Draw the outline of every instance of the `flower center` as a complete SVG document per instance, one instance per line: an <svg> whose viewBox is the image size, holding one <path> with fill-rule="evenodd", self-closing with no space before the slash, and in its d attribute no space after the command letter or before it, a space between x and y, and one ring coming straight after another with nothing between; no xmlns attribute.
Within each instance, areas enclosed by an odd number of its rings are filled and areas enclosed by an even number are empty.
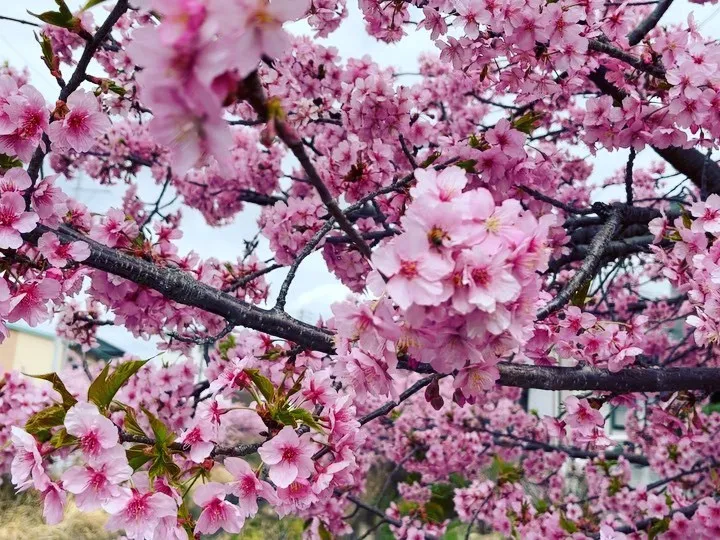
<svg viewBox="0 0 720 540"><path fill-rule="evenodd" d="M84 451L89 454L97 454L100 450L100 442L98 437L96 431L92 430L81 438L81 445Z"/></svg>
<svg viewBox="0 0 720 540"><path fill-rule="evenodd" d="M295 460L298 454L297 449L294 447L286 447L283 449L282 456L283 460L286 460L291 461Z"/></svg>
<svg viewBox="0 0 720 540"><path fill-rule="evenodd" d="M484 267L482 267L473 269L472 274L473 281L480 286L485 287L489 284L490 280L490 276L488 270Z"/></svg>
<svg viewBox="0 0 720 540"><path fill-rule="evenodd" d="M414 261L403 261L401 265L400 272L404 277L408 278L412 278L418 276L417 267L417 263Z"/></svg>

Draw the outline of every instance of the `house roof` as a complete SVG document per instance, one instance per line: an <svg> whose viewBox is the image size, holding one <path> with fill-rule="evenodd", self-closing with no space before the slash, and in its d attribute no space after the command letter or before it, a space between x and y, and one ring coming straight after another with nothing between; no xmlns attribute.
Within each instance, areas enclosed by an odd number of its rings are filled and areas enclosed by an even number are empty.
<svg viewBox="0 0 720 540"><path fill-rule="evenodd" d="M87 354L101 360L105 361L125 355L125 351L115 346L104 340L97 338L98 346L87 351ZM59 339L56 334L49 330L41 328L33 328L22 325L12 324L7 324L8 328L14 331L44 338L50 340ZM69 348L77 352L81 350L79 345L75 343L70 343Z"/></svg>

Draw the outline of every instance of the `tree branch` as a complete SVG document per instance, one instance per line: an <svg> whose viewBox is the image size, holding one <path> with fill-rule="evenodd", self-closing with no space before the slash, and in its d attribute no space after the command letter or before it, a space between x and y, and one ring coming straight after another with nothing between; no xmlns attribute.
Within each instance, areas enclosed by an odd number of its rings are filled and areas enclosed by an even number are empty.
<svg viewBox="0 0 720 540"><path fill-rule="evenodd" d="M582 265L558 295L537 313L537 319L542 320L565 305L587 280L593 278L608 246L620 225L621 221L621 213L620 209L615 209L611 213L606 222L600 231L595 237L589 247L588 252Z"/></svg>
<svg viewBox="0 0 720 540"><path fill-rule="evenodd" d="M278 135L300 163L310 182L316 189L323 203L327 208L330 214L338 224L353 241L357 248L367 259L371 258L372 254L370 249L339 207L306 152L302 140L294 134L284 121L269 114L268 106L258 74L254 72L245 79L246 98L261 120L274 122Z"/></svg>
<svg viewBox="0 0 720 540"><path fill-rule="evenodd" d="M633 30L627 35L630 46L634 46L641 42L644 37L654 28L671 5L674 0L661 0L656 6L654 10Z"/></svg>

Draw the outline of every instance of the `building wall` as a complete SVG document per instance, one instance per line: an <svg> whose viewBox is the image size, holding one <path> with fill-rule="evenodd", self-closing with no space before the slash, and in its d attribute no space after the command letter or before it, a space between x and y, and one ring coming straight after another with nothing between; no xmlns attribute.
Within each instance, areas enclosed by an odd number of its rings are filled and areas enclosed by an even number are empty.
<svg viewBox="0 0 720 540"><path fill-rule="evenodd" d="M0 372L15 370L32 375L48 373L59 369L64 350L64 346L62 342L54 337L31 331L10 329L8 338L0 346Z"/></svg>

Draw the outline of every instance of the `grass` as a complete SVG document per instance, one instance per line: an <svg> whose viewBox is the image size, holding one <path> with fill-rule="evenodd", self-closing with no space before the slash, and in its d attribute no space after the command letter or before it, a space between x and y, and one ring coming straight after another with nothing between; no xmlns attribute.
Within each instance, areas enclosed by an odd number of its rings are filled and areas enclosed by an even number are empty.
<svg viewBox="0 0 720 540"><path fill-rule="evenodd" d="M0 487L0 540L24 540L28 539L39 540L110 540L118 536L103 530L106 517L102 512L83 513L79 511L70 499L65 510L65 520L59 524L54 526L45 525L42 516L42 505L38 497L32 493L14 494L12 485L6 481Z"/></svg>
<svg viewBox="0 0 720 540"><path fill-rule="evenodd" d="M0 486L0 540L110 540L118 538L119 534L107 532L104 527L108 515L101 511L88 513L79 511L69 497L66 505L64 519L59 525L49 526L44 523L42 516L42 505L37 495L32 492L15 494L10 482L6 480ZM220 534L214 536L212 540L299 540L302 536L304 521L297 518L287 517L281 520L265 506L253 519L247 521L241 533L236 535Z"/></svg>

